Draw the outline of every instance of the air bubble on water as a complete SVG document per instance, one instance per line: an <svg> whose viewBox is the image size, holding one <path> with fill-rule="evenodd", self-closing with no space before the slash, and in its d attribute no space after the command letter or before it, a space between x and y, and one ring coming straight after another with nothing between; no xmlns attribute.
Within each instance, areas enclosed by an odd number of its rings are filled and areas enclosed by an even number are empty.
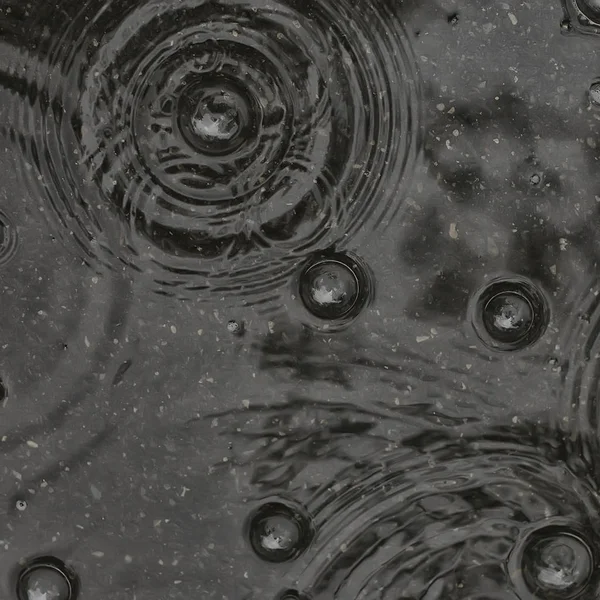
<svg viewBox="0 0 600 600"><path fill-rule="evenodd" d="M589 89L589 98L591 103L595 106L600 106L600 82L594 82Z"/></svg>
<svg viewBox="0 0 600 600"><path fill-rule="evenodd" d="M250 517L247 523L247 533L252 549L261 559L271 562L283 562L294 559L304 551L312 539L312 527L309 517L301 508L278 502L269 502L259 507Z"/></svg>

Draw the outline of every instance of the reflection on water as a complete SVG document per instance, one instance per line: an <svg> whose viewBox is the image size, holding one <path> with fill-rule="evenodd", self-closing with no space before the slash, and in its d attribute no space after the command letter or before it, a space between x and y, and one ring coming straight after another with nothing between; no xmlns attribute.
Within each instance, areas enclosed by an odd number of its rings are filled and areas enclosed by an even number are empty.
<svg viewBox="0 0 600 600"><path fill-rule="evenodd" d="M61 0L57 2L0 0L0 390L2 473L0 480L0 594L1 598L137 599L293 600L590 599L600 595L598 503L600 184L600 119L597 74L588 71L600 58L596 19L596 3L582 0L491 3L430 0L309 0Z"/></svg>

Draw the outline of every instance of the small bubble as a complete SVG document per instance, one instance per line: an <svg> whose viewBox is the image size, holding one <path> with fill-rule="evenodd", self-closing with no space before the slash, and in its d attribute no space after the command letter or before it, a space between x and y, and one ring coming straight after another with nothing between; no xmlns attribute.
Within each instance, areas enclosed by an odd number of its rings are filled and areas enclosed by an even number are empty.
<svg viewBox="0 0 600 600"><path fill-rule="evenodd" d="M572 25L570 20L568 19L564 19L561 23L560 25L561 31L566 33L571 32L572 28Z"/></svg>
<svg viewBox="0 0 600 600"><path fill-rule="evenodd" d="M541 176L537 173L535 173L530 176L530 181L531 185L536 186L538 186L541 182Z"/></svg>
<svg viewBox="0 0 600 600"><path fill-rule="evenodd" d="M322 256L310 262L302 271L299 278L299 296L304 306L310 314L322 320L333 321L343 319L351 319L357 316L371 297L371 288L368 275L365 268L355 260L344 254L335 254L328 256Z"/></svg>
<svg viewBox="0 0 600 600"><path fill-rule="evenodd" d="M587 543L581 539L578 535L552 527L534 533L523 551L522 564L523 575L527 586L534 594L547 596L557 594L562 598L569 598L583 591L593 571L593 561L591 551Z"/></svg>
<svg viewBox="0 0 600 600"><path fill-rule="evenodd" d="M78 594L79 586L77 578L66 566L63 562L53 557L45 557L37 559L24 568L19 575L17 586L17 595L19 600L75 600Z"/></svg>
<svg viewBox="0 0 600 600"><path fill-rule="evenodd" d="M277 600L309 600L308 596L293 589L289 589L284 591L277 596Z"/></svg>
<svg viewBox="0 0 600 600"><path fill-rule="evenodd" d="M227 325L227 329L229 333L240 336L244 334L244 322L235 320L230 320Z"/></svg>
<svg viewBox="0 0 600 600"><path fill-rule="evenodd" d="M250 543L254 551L261 559L271 562L283 562L297 558L306 548L312 539L313 533L310 520L302 510L279 502L270 502L259 507L250 518L247 525L247 530Z"/></svg>
<svg viewBox="0 0 600 600"><path fill-rule="evenodd" d="M16 507L18 511L22 512L26 510L27 508L27 502L24 500L18 500L16 503Z"/></svg>
<svg viewBox="0 0 600 600"><path fill-rule="evenodd" d="M532 283L523 278L501 279L496 280L484 288L477 297L473 322L476 331L483 342L490 347L502 350L518 350L532 344L538 340L545 330L548 320L548 312L547 303L543 294Z"/></svg>
<svg viewBox="0 0 600 600"><path fill-rule="evenodd" d="M600 82L594 82L589 89L589 98L591 103L596 106L600 106Z"/></svg>

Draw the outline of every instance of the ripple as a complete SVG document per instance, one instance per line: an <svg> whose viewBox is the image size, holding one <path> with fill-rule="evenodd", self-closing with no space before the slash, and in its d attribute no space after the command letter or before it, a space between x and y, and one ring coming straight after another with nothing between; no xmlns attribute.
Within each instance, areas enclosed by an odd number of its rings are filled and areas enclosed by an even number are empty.
<svg viewBox="0 0 600 600"><path fill-rule="evenodd" d="M565 333L558 346L559 353L558 364L554 366L561 374L562 385L561 394L561 410L558 417L570 430L594 435L598 435L600 419L600 405L598 401L598 391L600 384L600 282L594 280L573 302L571 313L563 329Z"/></svg>
<svg viewBox="0 0 600 600"><path fill-rule="evenodd" d="M600 533L598 521L596 442L573 442L540 427L497 428L482 435L474 432L461 438L428 431L406 442L403 447L374 455L335 475L305 502L314 519L317 536L306 557L291 569L285 584L317 600L334 597L340 600L375 600L427 598L568 598L585 589L589 597L596 597L600 581L594 568Z"/></svg>
<svg viewBox="0 0 600 600"><path fill-rule="evenodd" d="M27 167L21 173L44 200L56 231L75 243L85 259L115 266L122 263L148 275L156 291L185 296L206 292L262 300L281 285L301 259L337 244L343 245L389 221L402 204L418 151L420 120L418 72L398 10L383 2L367 3L283 0L266 4L262 2L182 0L176 3L152 0L124 5L113 0L103 5L87 1L58 38L44 41L45 61L26 69L30 89L42 85L45 92L28 94L31 105L17 120L17 131Z"/></svg>
<svg viewBox="0 0 600 600"><path fill-rule="evenodd" d="M16 253L17 249L17 236L16 229L11 220L4 212L0 211L0 268L12 259Z"/></svg>

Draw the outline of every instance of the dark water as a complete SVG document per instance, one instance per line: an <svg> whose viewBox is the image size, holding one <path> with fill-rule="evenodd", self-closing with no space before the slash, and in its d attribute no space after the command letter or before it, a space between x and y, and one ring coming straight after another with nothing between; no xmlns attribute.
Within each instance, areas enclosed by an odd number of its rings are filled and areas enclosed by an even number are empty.
<svg viewBox="0 0 600 600"><path fill-rule="evenodd" d="M470 1L432 0L80 0L0 0L0 453L0 598L26 600L334 600L555 600L600 598L600 271L600 4L595 0Z"/></svg>

